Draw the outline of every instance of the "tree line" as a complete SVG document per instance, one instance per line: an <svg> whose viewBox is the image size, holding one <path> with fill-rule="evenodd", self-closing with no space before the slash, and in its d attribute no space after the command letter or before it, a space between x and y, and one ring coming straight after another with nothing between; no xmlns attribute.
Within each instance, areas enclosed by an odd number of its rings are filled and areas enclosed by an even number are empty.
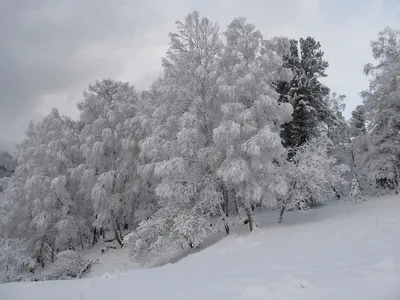
<svg viewBox="0 0 400 300"><path fill-rule="evenodd" d="M364 72L371 78L369 88L362 93L363 103L354 110L350 121L344 118L345 96L334 93L320 81L329 65L319 43L312 36L296 40L280 36L266 40L258 30L244 18L235 18L221 34L217 24L195 11L176 23L176 32L169 34L170 42L168 51L162 61L163 73L147 90L139 92L129 83L106 78L90 84L81 101L77 104L80 114L77 120L64 116L55 108L39 122L29 124L24 140L18 145L15 155L17 166L12 177L0 179L0 251L14 265L3 270L3 281L11 281L24 267L34 271L55 260L58 252L90 248L108 233L122 246L126 240L125 233L130 232L132 258L145 266L167 250L198 247L208 236L221 231L228 233L238 217L248 225L251 232L254 227L253 215L259 209L280 208L280 223L285 211L305 209L323 204L332 199L397 191L399 159L400 93L400 32L386 27L371 45L376 64L366 64Z"/></svg>

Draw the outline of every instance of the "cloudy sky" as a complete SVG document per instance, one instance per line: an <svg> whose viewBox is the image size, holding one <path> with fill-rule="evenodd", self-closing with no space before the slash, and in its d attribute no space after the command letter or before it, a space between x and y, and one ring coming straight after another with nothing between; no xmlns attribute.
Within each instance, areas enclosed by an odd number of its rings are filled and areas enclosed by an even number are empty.
<svg viewBox="0 0 400 300"><path fill-rule="evenodd" d="M130 81L139 89L144 89L161 73L160 61L168 45L168 32L175 30L175 20L183 20L186 14L194 10L199 10L201 15L219 23L222 31L234 17L244 16L262 32L265 38L281 35L295 38L312 36L321 42L325 56L330 64L325 82L333 91L347 95L347 114L361 101L358 93L368 86L368 80L362 73L363 65L372 60L369 44L386 25L400 28L400 1L396 0L199 0L60 0L1 0L0 5L0 88L2 92L0 99L0 149L12 151L15 144L22 139L29 120L37 121L56 106L64 114L77 117L76 102L82 99L82 93L89 83L99 78L108 77Z"/></svg>

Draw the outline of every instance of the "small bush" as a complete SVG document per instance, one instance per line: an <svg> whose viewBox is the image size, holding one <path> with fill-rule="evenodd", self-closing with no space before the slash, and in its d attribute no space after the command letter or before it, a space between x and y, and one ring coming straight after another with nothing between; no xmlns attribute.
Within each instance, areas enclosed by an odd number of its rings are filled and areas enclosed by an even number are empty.
<svg viewBox="0 0 400 300"><path fill-rule="evenodd" d="M70 279L81 278L83 274L89 272L92 265L93 265L93 261L82 258L77 252L71 250L67 250L62 252L57 255L57 260L53 265L51 269L41 276L41 280L66 280Z"/></svg>

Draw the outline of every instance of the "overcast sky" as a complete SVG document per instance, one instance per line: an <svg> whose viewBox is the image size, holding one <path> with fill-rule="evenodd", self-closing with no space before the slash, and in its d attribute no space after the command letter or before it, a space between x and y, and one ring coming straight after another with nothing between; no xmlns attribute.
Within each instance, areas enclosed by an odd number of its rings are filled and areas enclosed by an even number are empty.
<svg viewBox="0 0 400 300"><path fill-rule="evenodd" d="M362 73L363 65L372 60L369 44L385 26L400 27L400 1L396 0L208 0L201 1L187 0L68 0L1 0L0 5L0 149L12 151L15 144L21 141L29 120L37 121L50 111L51 107L57 107L64 114L77 117L76 102L82 100L82 93L89 83L104 76L129 81L139 89L145 89L160 74L162 57L168 46L168 32L175 30L175 20L184 20L185 14L198 9L201 15L219 23L222 32L233 17L244 16L260 30L265 38L281 35L295 38L312 36L320 41L326 58L329 62L328 77L323 81L335 92L347 95L347 114L362 101L357 94L368 86L368 80Z"/></svg>

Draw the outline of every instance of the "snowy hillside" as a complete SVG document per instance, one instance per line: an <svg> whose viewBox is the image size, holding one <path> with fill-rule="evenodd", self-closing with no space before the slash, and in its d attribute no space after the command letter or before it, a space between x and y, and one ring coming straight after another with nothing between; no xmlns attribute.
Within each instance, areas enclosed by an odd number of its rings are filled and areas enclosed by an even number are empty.
<svg viewBox="0 0 400 300"><path fill-rule="evenodd" d="M391 300L400 299L400 196L389 196L374 199L357 204L348 202L336 202L320 209L304 212L288 212L282 225L276 225L277 214L273 213L255 216L260 227L251 234L233 234L214 245L200 252L190 255L177 263L151 269L140 269L116 273L111 265L109 271L101 276L98 268L96 273L97 277L71 281L14 283L0 285L0 300L79 300L126 299L169 299L173 300L184 299L289 299L305 299L309 300L320 299L352 299L380 299ZM115 265L121 265L121 261L115 260ZM122 255L121 260L127 259Z"/></svg>

